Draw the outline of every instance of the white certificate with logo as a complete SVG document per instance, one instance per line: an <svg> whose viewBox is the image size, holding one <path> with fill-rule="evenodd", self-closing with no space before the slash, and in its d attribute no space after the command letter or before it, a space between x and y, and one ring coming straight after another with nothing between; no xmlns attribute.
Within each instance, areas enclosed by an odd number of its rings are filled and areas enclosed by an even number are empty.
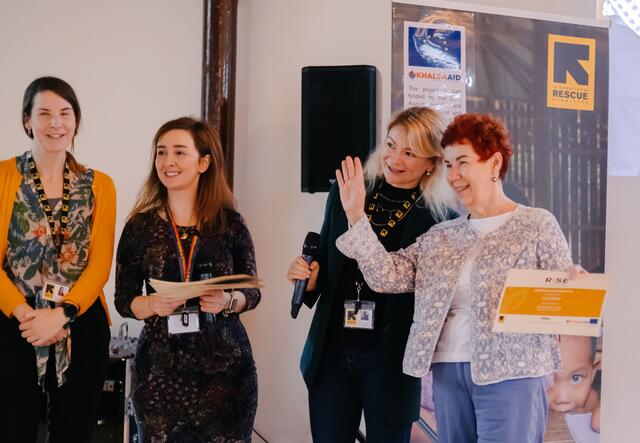
<svg viewBox="0 0 640 443"><path fill-rule="evenodd" d="M535 333L546 334L591 336L596 337L600 335L602 319L602 312L605 296L608 289L608 277L604 274L588 274L572 280L567 279L570 273L538 270L511 269L508 274L501 296L493 327L493 332Z"/></svg>

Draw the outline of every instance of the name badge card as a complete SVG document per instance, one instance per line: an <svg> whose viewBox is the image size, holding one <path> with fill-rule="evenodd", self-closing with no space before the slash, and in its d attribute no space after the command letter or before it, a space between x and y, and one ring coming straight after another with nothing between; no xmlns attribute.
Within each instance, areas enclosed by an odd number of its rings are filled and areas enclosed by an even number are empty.
<svg viewBox="0 0 640 443"><path fill-rule="evenodd" d="M601 329L603 304L608 287L608 277L604 274L587 274L572 280L568 279L569 273L538 270L513 269L509 271L501 297L493 328L494 332L534 333L547 334L591 336L596 337L600 335Z"/></svg>
<svg viewBox="0 0 640 443"><path fill-rule="evenodd" d="M371 301L364 301L346 300L344 304L344 327L347 328L373 330L374 326L375 302Z"/></svg>
<svg viewBox="0 0 640 443"><path fill-rule="evenodd" d="M45 280L43 288L42 297L44 300L51 301L56 303L60 303L64 298L69 291L70 287L66 285L53 281L49 280Z"/></svg>
<svg viewBox="0 0 640 443"><path fill-rule="evenodd" d="M199 316L199 312L197 306L193 306L189 307L183 307L181 311L168 316L168 330L169 334L178 334L198 332L200 331Z"/></svg>

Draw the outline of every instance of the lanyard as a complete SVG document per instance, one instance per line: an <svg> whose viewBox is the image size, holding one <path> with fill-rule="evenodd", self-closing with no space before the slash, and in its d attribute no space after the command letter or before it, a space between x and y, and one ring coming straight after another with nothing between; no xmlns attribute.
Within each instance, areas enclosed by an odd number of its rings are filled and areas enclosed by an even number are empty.
<svg viewBox="0 0 640 443"><path fill-rule="evenodd" d="M167 216L171 226L171 231L178 250L178 256L181 278L183 282L190 280L194 266L193 259L195 253L196 245L198 238L197 234L194 234L191 241L188 258L185 259L185 254L178 230L177 224L175 222L170 209L167 204L166 210Z"/></svg>
<svg viewBox="0 0 640 443"><path fill-rule="evenodd" d="M361 307L362 301L361 303L360 295L364 282L358 281L356 281L355 284L356 287L357 299L355 303L355 314L357 314Z"/></svg>
<svg viewBox="0 0 640 443"><path fill-rule="evenodd" d="M68 226L69 217L70 185L70 172L68 162L65 161L63 177L63 186L62 203L60 223L60 232L56 234L56 228L53 213L47 197L44 191L43 185L37 170L31 151L27 152L27 161L31 177L34 183L38 195L39 201L42 207L49 225L51 235L55 246L59 254L61 250L63 242L69 231Z"/></svg>

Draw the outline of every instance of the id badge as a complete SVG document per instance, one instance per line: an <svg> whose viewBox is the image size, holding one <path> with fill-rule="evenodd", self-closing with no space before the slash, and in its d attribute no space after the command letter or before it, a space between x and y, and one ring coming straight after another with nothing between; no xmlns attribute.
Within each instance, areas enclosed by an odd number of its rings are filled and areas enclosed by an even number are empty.
<svg viewBox="0 0 640 443"><path fill-rule="evenodd" d="M61 302L69 291L70 290L70 286L59 283L55 281L49 280L45 280L42 293L42 298L45 300L57 303Z"/></svg>
<svg viewBox="0 0 640 443"><path fill-rule="evenodd" d="M192 306L190 307L185 307L180 311L172 314L168 316L168 334L178 334L200 332L199 312L197 306Z"/></svg>
<svg viewBox="0 0 640 443"><path fill-rule="evenodd" d="M372 330L374 327L375 301L363 301L359 302L359 309L356 309L357 302L353 300L346 300L344 304L344 322L343 326L346 328Z"/></svg>

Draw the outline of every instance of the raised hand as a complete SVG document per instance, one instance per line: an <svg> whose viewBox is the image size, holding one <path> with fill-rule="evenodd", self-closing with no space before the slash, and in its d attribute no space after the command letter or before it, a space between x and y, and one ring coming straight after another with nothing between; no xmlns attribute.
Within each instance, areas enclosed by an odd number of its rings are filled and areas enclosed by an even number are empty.
<svg viewBox="0 0 640 443"><path fill-rule="evenodd" d="M353 225L366 215L364 210L366 194L362 166L359 158L352 159L349 155L341 163L342 169L336 170L336 178L339 186L341 202L349 223Z"/></svg>

